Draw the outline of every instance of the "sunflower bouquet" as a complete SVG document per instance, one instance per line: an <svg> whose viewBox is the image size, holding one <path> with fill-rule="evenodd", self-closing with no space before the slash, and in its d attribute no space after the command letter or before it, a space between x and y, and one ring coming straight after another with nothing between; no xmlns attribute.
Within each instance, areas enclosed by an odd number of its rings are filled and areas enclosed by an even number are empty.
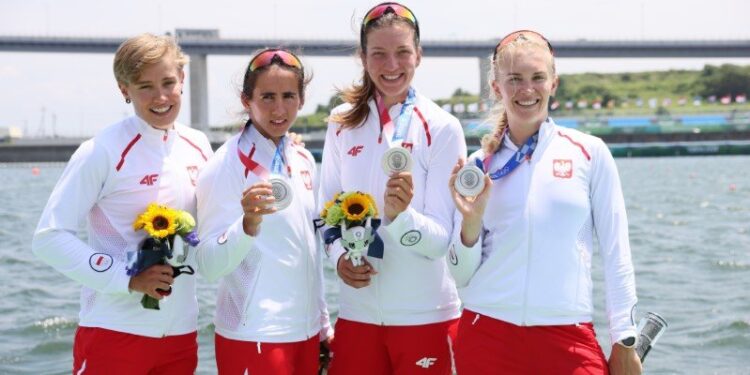
<svg viewBox="0 0 750 375"><path fill-rule="evenodd" d="M382 258L383 250L383 244L376 231L380 224L377 207L374 199L370 194L356 191L352 192L342 192L335 195L332 200L326 202L320 214L321 219L329 228L324 233L324 239L327 246L340 238L343 246L347 251L346 257L356 266L364 264L363 256L365 255Z"/></svg>
<svg viewBox="0 0 750 375"><path fill-rule="evenodd" d="M174 250L174 239L176 235L180 236L186 245L197 246L199 242L195 229L195 220L189 212L170 208L156 203L151 203L144 212L139 215L133 223L134 231L143 230L149 235L142 243L137 253L128 253L129 263L126 273L130 276L134 276L153 265L160 264L166 264L174 257L177 263L183 263L187 257L186 246L183 255L175 257ZM159 301L144 293L141 303L144 308L159 310ZM174 278L183 273L188 274L194 274L192 267L188 265L176 266L172 265ZM167 296L171 294L171 288L167 290L157 289L160 294Z"/></svg>

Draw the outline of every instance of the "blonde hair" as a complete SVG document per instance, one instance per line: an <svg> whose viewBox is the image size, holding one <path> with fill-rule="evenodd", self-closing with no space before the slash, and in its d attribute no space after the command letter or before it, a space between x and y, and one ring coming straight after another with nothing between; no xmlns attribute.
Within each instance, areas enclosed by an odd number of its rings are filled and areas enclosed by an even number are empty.
<svg viewBox="0 0 750 375"><path fill-rule="evenodd" d="M539 48L550 53L551 68L553 75L556 71L554 58L546 40L543 39L534 32L528 33L519 33L517 37L509 43L497 46L493 54L488 57L491 67L487 77L491 88L493 82L499 80L498 76L501 68L501 63L506 62L512 65L514 52L522 48ZM490 89L490 98L494 104L488 112L487 123L495 124L493 131L484 135L481 141L481 149L488 155L495 153L499 148L502 143L503 137L508 127L508 121L507 114L501 100L497 96L494 89Z"/></svg>
<svg viewBox="0 0 750 375"><path fill-rule="evenodd" d="M157 36L149 33L145 33L128 39L121 44L116 52L113 66L114 74L118 84L127 85L136 81L147 66L158 63L166 57L172 57L177 64L180 70L188 63L189 59L182 51L172 36Z"/></svg>
<svg viewBox="0 0 750 375"><path fill-rule="evenodd" d="M351 105L350 109L344 112L331 115L329 121L335 122L341 125L342 128L353 128L362 125L370 112L368 101L374 94L376 88L366 69L363 69L361 83L353 85L344 89L337 90L337 93L342 101ZM360 44L362 47L358 48L358 55L366 54L367 48L367 36L372 30L395 25L405 25L412 30L415 49L419 49L419 38L417 34L416 26L407 20L398 16L394 13L387 13L367 25Z"/></svg>

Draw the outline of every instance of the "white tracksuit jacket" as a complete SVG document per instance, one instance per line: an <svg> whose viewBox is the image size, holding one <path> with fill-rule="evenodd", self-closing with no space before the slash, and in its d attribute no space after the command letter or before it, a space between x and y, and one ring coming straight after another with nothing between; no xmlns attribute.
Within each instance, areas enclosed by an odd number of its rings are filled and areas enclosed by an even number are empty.
<svg viewBox="0 0 750 375"><path fill-rule="evenodd" d="M174 129L168 131L155 129L137 117L131 117L104 129L94 138L83 143L72 156L51 195L41 217L32 242L32 249L36 255L59 271L83 285L81 295L80 326L97 327L144 336L157 337L190 333L196 330L198 313L194 276L182 275L175 279L172 295L160 301L160 310L145 310L140 303L143 294L128 291L130 277L126 273L126 255L128 251L135 251L146 236L144 231L134 232L132 223L153 202L195 213L195 185L198 174L213 152L205 135L201 132L176 123ZM81 241L76 235L82 223L86 224L88 243ZM194 249L190 249L186 263L194 265ZM177 238L174 246L181 246L181 241Z"/></svg>
<svg viewBox="0 0 750 375"><path fill-rule="evenodd" d="M591 260L593 251L593 234L596 229L604 265L606 302L612 343L629 336L636 336L631 314L636 303L634 274L628 237L628 224L620 182L615 163L608 148L600 139L572 129L560 127L549 120L541 125L538 145L530 161L525 161L508 175L494 181L483 220L483 230L479 241L471 248L464 247L460 238L462 216L457 213L449 263L465 307L473 311L521 326L573 324L592 321L593 308L592 298ZM493 158L488 171L493 172L502 167L518 149L506 134L500 151ZM471 156L469 162L486 157L480 149Z"/></svg>
<svg viewBox="0 0 750 375"><path fill-rule="evenodd" d="M262 136L254 126L248 126L243 133L230 138L217 152L201 174L197 188L199 236L203 241L199 244L197 258L200 273L211 281L222 278L219 288L214 323L218 334L229 339L258 342L298 342L320 334L322 339L332 334L324 295L322 267L322 251L314 231L313 219L317 217L314 187L316 168L314 159L308 151L285 140L284 174L290 169L293 198L290 206L273 214L265 215L260 226L260 232L255 238L245 234L242 226L243 212L240 202L243 191L262 179L251 171L245 172L246 168L238 156L238 140L242 135L239 148L247 156L254 142L256 148L252 158L270 172L276 146L272 141Z"/></svg>
<svg viewBox="0 0 750 375"><path fill-rule="evenodd" d="M465 140L459 121L422 95L417 94L408 134L404 140L404 147L411 150L414 164L412 168L414 195L409 207L389 223L385 217L378 232L383 240L385 250L383 259L368 257L369 261L378 272L369 286L359 289L352 288L340 281L340 317L353 321L383 325L416 325L440 322L458 317L460 303L444 259L450 240L454 209L447 182L452 168L458 159L466 154ZM362 125L352 129L341 129L339 124L329 123L322 160L319 207L340 191L360 191L369 193L375 198L380 214L384 212L384 194L388 177L382 170L381 157L389 147L392 134L384 134L379 144L380 124L375 101L370 99L370 113ZM328 247L330 259L335 267L339 258L345 251L338 240ZM388 110L393 121L400 115L402 105L398 103ZM348 103L333 109L337 112L347 110Z"/></svg>

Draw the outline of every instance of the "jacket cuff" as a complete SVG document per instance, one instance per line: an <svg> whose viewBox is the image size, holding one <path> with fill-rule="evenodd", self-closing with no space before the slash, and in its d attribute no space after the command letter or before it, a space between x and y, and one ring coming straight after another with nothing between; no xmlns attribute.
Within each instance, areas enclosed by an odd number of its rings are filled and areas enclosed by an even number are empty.
<svg viewBox="0 0 750 375"><path fill-rule="evenodd" d="M614 345L620 341L628 337L638 337L637 331L635 326L629 326L625 327L616 329L611 329L610 332L611 345Z"/></svg>
<svg viewBox="0 0 750 375"><path fill-rule="evenodd" d="M231 225L227 229L224 235L225 238L220 237L217 241L221 244L222 239L226 241L230 248L239 248L245 250L245 254L242 255L243 258L249 250L254 242L254 238L244 232L243 219L243 215L239 215L241 216Z"/></svg>
<svg viewBox="0 0 750 375"><path fill-rule="evenodd" d="M334 332L333 328L329 321L322 327L320 331L319 336L320 341L324 341L329 338L333 336Z"/></svg>
<svg viewBox="0 0 750 375"><path fill-rule="evenodd" d="M406 210L402 212L397 216L395 220L382 227L390 236L392 238L400 239L405 233L411 230L415 229L414 220L414 215L416 214L416 210L410 206Z"/></svg>
<svg viewBox="0 0 750 375"><path fill-rule="evenodd" d="M130 294L131 290L129 289L129 285L131 276L127 275L126 264L118 262L116 265L117 269L114 273L114 275L109 284L105 288L102 292L110 294Z"/></svg>
<svg viewBox="0 0 750 375"><path fill-rule="evenodd" d="M480 230L479 236L473 246L466 246L463 242L461 236L461 222L456 223L457 228L454 232L453 237L453 242L455 245L455 251L465 254L470 254L481 253L482 244L484 235L484 231Z"/></svg>

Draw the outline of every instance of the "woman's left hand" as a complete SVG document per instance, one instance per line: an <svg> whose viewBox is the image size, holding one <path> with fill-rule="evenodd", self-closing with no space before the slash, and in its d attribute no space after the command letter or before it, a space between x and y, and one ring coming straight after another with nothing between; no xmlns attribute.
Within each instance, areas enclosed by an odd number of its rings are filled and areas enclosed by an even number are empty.
<svg viewBox="0 0 750 375"><path fill-rule="evenodd" d="M609 360L609 369L611 375L642 375L642 366L634 348L627 348L618 344L614 344L611 353Z"/></svg>
<svg viewBox="0 0 750 375"><path fill-rule="evenodd" d="M388 220L392 222L399 214L407 209L413 197L413 184L411 172L400 172L391 175L387 183L384 195L385 206L384 209L384 213Z"/></svg>
<svg viewBox="0 0 750 375"><path fill-rule="evenodd" d="M318 374L322 374L324 370L328 369L331 358L331 344L335 336L331 336L321 341L320 340L319 353L319 361Z"/></svg>

